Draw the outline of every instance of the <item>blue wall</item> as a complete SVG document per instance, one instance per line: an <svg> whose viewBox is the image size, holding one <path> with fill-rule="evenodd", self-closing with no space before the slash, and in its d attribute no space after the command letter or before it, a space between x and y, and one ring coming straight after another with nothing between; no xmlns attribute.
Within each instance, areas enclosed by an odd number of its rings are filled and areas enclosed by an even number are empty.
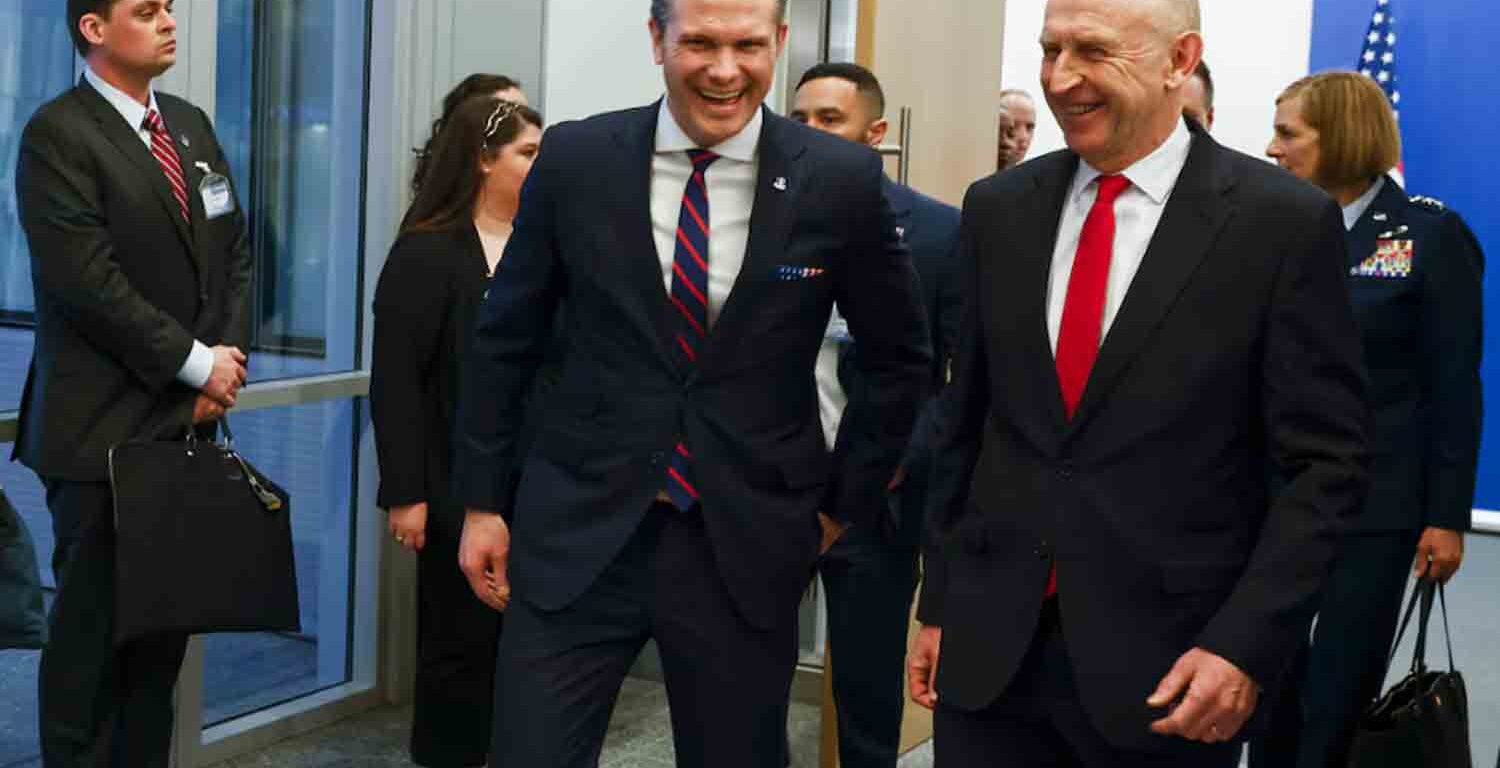
<svg viewBox="0 0 1500 768"><path fill-rule="evenodd" d="M1500 511L1500 140L1500 87L1495 78L1496 45L1500 43L1500 17L1494 0L1390 0L1396 15L1397 57L1407 188L1413 193L1437 197L1462 214L1479 236L1487 255L1486 294L1486 354L1483 368L1487 410L1475 506ZM1310 68L1314 72L1333 68L1348 69L1355 66L1376 0L1315 0Z"/></svg>

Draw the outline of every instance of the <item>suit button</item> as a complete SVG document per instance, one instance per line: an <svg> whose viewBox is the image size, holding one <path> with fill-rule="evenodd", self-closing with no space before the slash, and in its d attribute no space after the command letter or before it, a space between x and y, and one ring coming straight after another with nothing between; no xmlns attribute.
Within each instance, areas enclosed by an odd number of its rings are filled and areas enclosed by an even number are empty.
<svg viewBox="0 0 1500 768"><path fill-rule="evenodd" d="M205 291L199 293L199 298L201 303L207 303L209 299L208 293Z"/></svg>
<svg viewBox="0 0 1500 768"><path fill-rule="evenodd" d="M1050 558L1050 548L1047 541L1043 540L1035 550L1035 552L1040 559L1046 560Z"/></svg>
<svg viewBox="0 0 1500 768"><path fill-rule="evenodd" d="M1068 467L1064 467L1057 470L1057 476L1062 479L1067 480L1073 478L1073 470Z"/></svg>
<svg viewBox="0 0 1500 768"><path fill-rule="evenodd" d="M650 463L654 466L661 466L665 460L665 453L660 451L656 452L653 452L650 457Z"/></svg>

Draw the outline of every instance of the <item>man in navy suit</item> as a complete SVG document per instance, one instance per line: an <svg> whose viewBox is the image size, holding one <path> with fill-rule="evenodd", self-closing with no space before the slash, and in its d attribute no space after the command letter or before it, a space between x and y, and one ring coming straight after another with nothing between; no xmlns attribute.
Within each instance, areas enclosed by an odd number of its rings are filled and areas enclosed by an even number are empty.
<svg viewBox="0 0 1500 768"><path fill-rule="evenodd" d="M762 107L787 30L782 0L654 0L648 29L668 93L658 104L551 127L523 192L515 229L480 314L460 400L453 474L467 513L459 561L479 597L508 614L499 654L493 765L594 766L620 684L641 647L653 637L661 651L679 766L782 768L787 700L797 655L797 607L819 554L849 526L874 526L928 384L931 353L910 259L882 193L882 167L876 152L781 119ZM850 405L851 425L830 455L819 422L813 366L835 303L861 342L863 394ZM523 456L516 450L523 398L550 343L559 305L569 344L556 382L539 405L539 425Z"/></svg>
<svg viewBox="0 0 1500 768"><path fill-rule="evenodd" d="M919 574L918 553L936 406L935 396L925 405L902 462L900 486L888 510L882 509L883 526L864 526L845 535L821 558L819 566L827 596L834 696L837 708L840 764L845 768L895 768L905 696L900 685L911 606ZM882 185L894 211L897 237L908 245L918 276L935 354L929 378L934 390L941 386L950 349L956 339L961 296L953 266L959 226L958 210L886 178ZM791 119L857 143L878 147L886 137L885 97L878 79L868 69L852 63L823 63L806 71L799 82ZM863 386L857 372L858 351L842 318L834 316L816 370L825 435L831 448L836 443L845 404Z"/></svg>

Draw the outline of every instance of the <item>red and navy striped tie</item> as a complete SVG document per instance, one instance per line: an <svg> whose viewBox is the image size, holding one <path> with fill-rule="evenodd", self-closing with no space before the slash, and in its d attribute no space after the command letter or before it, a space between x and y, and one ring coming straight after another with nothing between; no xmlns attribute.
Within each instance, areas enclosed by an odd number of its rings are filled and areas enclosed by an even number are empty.
<svg viewBox="0 0 1500 768"><path fill-rule="evenodd" d="M695 365L707 337L708 323L710 215L705 173L720 156L710 151L696 149L688 151L693 171L684 191L677 232L670 297L679 318L675 347L689 368ZM692 455L685 443L679 440L673 452L667 472L667 492L675 507L684 511L690 510L699 500Z"/></svg>
<svg viewBox="0 0 1500 768"><path fill-rule="evenodd" d="M151 152L159 164L171 187L174 197L179 204L181 213L185 221L190 220L186 182L178 153L158 111L149 109L145 116L144 125L150 133L151 141Z"/></svg>

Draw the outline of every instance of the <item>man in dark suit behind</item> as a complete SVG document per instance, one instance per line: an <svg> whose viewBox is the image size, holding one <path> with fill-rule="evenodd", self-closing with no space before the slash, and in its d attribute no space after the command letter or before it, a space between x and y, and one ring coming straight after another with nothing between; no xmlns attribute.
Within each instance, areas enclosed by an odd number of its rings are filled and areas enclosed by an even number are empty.
<svg viewBox="0 0 1500 768"><path fill-rule="evenodd" d="M937 400L935 396L925 403L903 459L890 507L879 511L883 525L862 526L847 533L820 559L819 568L826 593L834 694L838 720L839 764L845 768L894 768L897 762L905 694L900 684L906 651L911 604L919 576L918 551L926 498ZM959 223L958 210L886 178L882 184L895 216L896 234L911 250L935 355L929 377L934 393L942 386L948 354L956 340L961 296L954 267ZM885 96L876 75L855 63L824 63L807 70L799 81L791 119L857 143L879 147L886 137ZM819 355L816 371L825 436L831 448L845 423L841 413L850 396L859 397L858 345L836 315Z"/></svg>
<svg viewBox="0 0 1500 768"><path fill-rule="evenodd" d="M848 525L873 525L926 389L930 352L912 268L881 192L882 165L875 152L776 116L762 107L787 30L782 0L655 0L649 26L668 92L662 103L551 127L525 186L515 229L483 305L461 394L454 481L469 509L459 559L479 597L508 612L499 655L493 765L594 766L621 681L648 638L658 641L673 718L676 759L681 766L783 768L788 697L797 654L796 610L819 553ZM813 366L835 302L862 343L867 396L851 406L861 427L829 455L819 421ZM522 422L521 397L535 373L563 302L569 347L531 447L519 456L515 439Z"/></svg>
<svg viewBox="0 0 1500 768"><path fill-rule="evenodd" d="M20 216L32 259L36 312L34 352L22 401L15 455L42 478L56 533L53 567L59 589L50 619L52 640L42 656L39 683L41 745L46 768L105 765L154 767L167 765L172 719L172 694L187 636L162 634L113 647L113 509L106 469L109 448L127 440L181 436L191 425L208 424L232 405L245 376L250 268L243 223L227 178L228 168L206 115L191 104L151 89L151 80L175 63L175 25L169 3L153 0L69 0L68 19L75 44L89 67L76 87L39 109L23 132L16 177Z"/></svg>
<svg viewBox="0 0 1500 768"><path fill-rule="evenodd" d="M1342 527L1364 496L1369 419L1358 333L1343 280L1344 250L1340 211L1329 197L1277 169L1219 146L1182 115L1182 88L1202 55L1197 0L1049 0L1042 35L1042 86L1070 147L974 185L965 202L960 249L968 300L951 385L946 392L931 511L935 534L919 610L923 626L910 663L912 694L935 710L936 755L941 765L1172 766L1237 766L1242 727L1255 709L1261 686L1276 682L1304 639Z"/></svg>

